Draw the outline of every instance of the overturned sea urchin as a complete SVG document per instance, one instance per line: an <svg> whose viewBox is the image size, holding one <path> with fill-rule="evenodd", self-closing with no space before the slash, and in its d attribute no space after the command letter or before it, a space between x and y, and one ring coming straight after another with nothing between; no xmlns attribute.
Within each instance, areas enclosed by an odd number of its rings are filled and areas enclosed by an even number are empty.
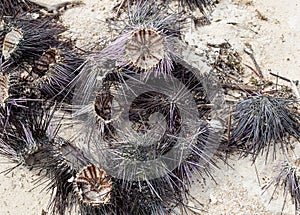
<svg viewBox="0 0 300 215"><path fill-rule="evenodd" d="M43 19L39 20L39 19L34 20L24 15L24 16L8 20L10 24L6 24L4 31L5 36L2 48L2 69L10 73L12 68L20 67L20 64L24 62L32 63L35 60L51 47L54 47L58 45L58 35L65 30L62 26L54 22L53 22L52 18Z"/></svg>
<svg viewBox="0 0 300 215"><path fill-rule="evenodd" d="M85 97L89 97L94 90L97 83L101 84L102 78L108 73L114 71L122 74L127 72L142 73L141 78L148 77L151 72L158 76L170 73L173 68L173 60L181 57L180 52L181 44L180 37L181 21L176 15L168 13L168 9L153 2L149 2L141 3L139 2L132 7L128 13L128 18L126 21L122 20L118 22L120 25L125 23L118 37L109 43L101 50L89 57L85 63L81 72L76 81L77 87L79 91L84 93Z"/></svg>
<svg viewBox="0 0 300 215"><path fill-rule="evenodd" d="M76 142L83 139L84 144L78 143L79 147L86 153L93 163L102 168L114 179L115 185L112 194L122 188L128 192L142 197L135 197L128 194L126 198L136 202L125 210L137 215L143 211L153 211L144 214L165 214L168 210L172 211L175 205L186 207L182 203L184 196L192 182L194 174L203 177L210 174L209 167L215 166L212 156L218 147L218 132L208 119L215 118L214 114L208 117L214 109L218 109L215 98L219 91L218 85L211 79L210 74L188 65L182 61L181 63L176 63L173 70L163 78L157 78L153 72L146 79L140 79L140 73L131 72L128 68L124 73L119 73L112 70L101 78L101 84L97 85L98 89L93 92L94 98L90 96L87 101L82 100L75 96L79 101L74 100L74 112L73 116L79 126L74 126L77 137ZM155 203L152 208L146 207L152 199ZM141 189L150 194L145 195L141 193ZM112 195L113 203L118 197ZM222 102L218 101L220 107Z"/></svg>
<svg viewBox="0 0 300 215"><path fill-rule="evenodd" d="M181 22L180 18L173 14L168 13L167 8L154 3L146 3L137 2L130 10L128 14L128 20L124 29L121 33L120 37L115 40L112 44L107 47L108 51L115 49L118 47L121 49L117 61L120 66L124 66L133 70L145 72L168 73L172 68L172 61L177 57L179 57L180 37Z"/></svg>

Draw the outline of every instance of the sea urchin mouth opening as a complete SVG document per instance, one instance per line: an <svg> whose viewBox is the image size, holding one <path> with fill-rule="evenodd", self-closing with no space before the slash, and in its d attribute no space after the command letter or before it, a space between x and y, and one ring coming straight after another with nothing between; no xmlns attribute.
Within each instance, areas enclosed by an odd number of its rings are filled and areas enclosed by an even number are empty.
<svg viewBox="0 0 300 215"><path fill-rule="evenodd" d="M142 29L137 31L133 32L130 38L127 42L125 49L125 54L128 61L135 67L143 71L147 71L156 67L162 61L165 56L165 46L163 38L157 31L149 29Z"/></svg>
<svg viewBox="0 0 300 215"><path fill-rule="evenodd" d="M110 195L112 188L112 181L111 179L106 173L103 169L101 169L94 165L88 165L79 171L74 182L75 190L80 200L84 203L89 204L94 206L108 203L110 200L111 195Z"/></svg>

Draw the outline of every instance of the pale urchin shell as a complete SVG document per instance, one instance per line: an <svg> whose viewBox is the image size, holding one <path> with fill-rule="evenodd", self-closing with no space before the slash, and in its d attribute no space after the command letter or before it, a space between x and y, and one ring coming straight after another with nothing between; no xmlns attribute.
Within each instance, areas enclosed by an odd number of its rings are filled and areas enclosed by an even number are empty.
<svg viewBox="0 0 300 215"><path fill-rule="evenodd" d="M75 191L80 201L81 201L86 204L90 204L94 206L98 205L107 204L110 200L110 193L112 189L112 181L110 178L103 169L101 169L95 165L87 165L78 172L74 181L74 183Z"/></svg>
<svg viewBox="0 0 300 215"><path fill-rule="evenodd" d="M143 71L147 71L151 69L156 67L164 57L165 53L164 44L163 38L155 31L150 29L142 29L132 33L130 38L126 44L125 53L126 57L131 64L135 67Z"/></svg>
<svg viewBox="0 0 300 215"><path fill-rule="evenodd" d="M2 50L2 54L4 58L4 60L8 60L11 56L12 53L17 49L18 45L23 38L23 32L19 29L13 29L5 35Z"/></svg>

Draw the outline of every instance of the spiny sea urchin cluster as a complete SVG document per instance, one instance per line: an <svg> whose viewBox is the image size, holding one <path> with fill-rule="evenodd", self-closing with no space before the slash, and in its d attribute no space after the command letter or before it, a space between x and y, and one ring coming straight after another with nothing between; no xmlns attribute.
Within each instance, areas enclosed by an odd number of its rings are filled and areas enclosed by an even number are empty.
<svg viewBox="0 0 300 215"><path fill-rule="evenodd" d="M127 24L118 37L97 53L91 56L85 63L76 81L78 83L73 101L73 121L79 122L76 131L78 141L83 139L84 144L79 143L78 147L84 151L97 167L101 167L112 179L111 202L117 201L123 191L127 191L127 204L122 203L116 208L111 208L109 204L93 205L94 211L105 210L117 210L117 214L164 214L176 211L174 206L178 206L180 211L184 211L186 198L193 177L198 174L203 177L209 173L209 168L215 165L211 157L217 149L219 132L206 117L215 109L215 98L220 89L204 68L194 68L184 61L180 50L183 46L180 36L180 27L175 21L175 16L167 13L167 9L157 4L138 3L130 10ZM81 210L90 210L90 206Z"/></svg>
<svg viewBox="0 0 300 215"><path fill-rule="evenodd" d="M182 21L178 15L171 13L164 5L146 1L138 1L130 7L123 28L115 38L99 51L81 57L70 43L63 41L61 34L67 29L56 20L57 16L32 16L31 11L38 12L38 7L22 1L19 7L12 8L12 1L0 1L4 8L0 24L1 64L0 84L1 120L0 154L19 165L24 165L35 171L40 171L41 181L46 181L46 188L53 194L49 204L50 213L64 215L71 208L84 215L109 214L123 215L136 214L154 215L177 214L188 214L189 191L193 181L207 176L211 177L211 168L216 167L216 155L224 128L217 116L224 105L221 87L213 78L210 70L190 65L185 59L183 50L187 48L181 37ZM281 147L285 148L288 133L299 139L299 115L294 113L294 106L286 100L260 94L235 104L232 115L231 134L228 142L246 150L246 155L253 155L254 159L266 148L273 146L271 142L280 140ZM201 11L211 5L211 1L180 1L182 5L186 5L192 9L197 6ZM62 138L69 132L74 138ZM70 119L73 130L68 125Z"/></svg>
<svg viewBox="0 0 300 215"><path fill-rule="evenodd" d="M209 86L204 80L210 79L209 72L189 66L183 59L180 49L183 43L180 37L180 24L176 19L176 15L168 13L167 8L154 3L139 3L131 8L125 27L119 36L96 54L87 56L85 60L81 59L69 43L63 41L60 35L67 29L58 23L55 16L33 18L30 13L17 13L16 16L3 19L1 31L1 77L2 83L1 136L0 153L20 165L24 165L34 170L42 171L41 180L48 181L47 189L51 190L52 196L49 206L52 214L65 214L68 209L74 207L82 214L164 214L185 211L189 187L194 175L199 174L203 177L209 172L209 168L215 165L211 158L218 145L218 133L206 117L214 110L214 97L219 88L217 84ZM58 132L66 132L70 130L60 130L60 125L66 123L57 113L66 109L71 112L71 120L86 128L77 133L78 138L68 141L59 136Z"/></svg>
<svg viewBox="0 0 300 215"><path fill-rule="evenodd" d="M1 63L0 67L2 75L8 77L8 92L9 96L8 100L17 99L24 97L28 99L49 99L67 96L63 92L71 81L76 75L76 69L81 65L83 61L71 46L65 42L60 41L59 35L66 30L63 26L59 24L51 17L33 19L27 14L22 14L14 18L6 19L3 23L4 28L0 31L3 36L0 41L1 47Z"/></svg>

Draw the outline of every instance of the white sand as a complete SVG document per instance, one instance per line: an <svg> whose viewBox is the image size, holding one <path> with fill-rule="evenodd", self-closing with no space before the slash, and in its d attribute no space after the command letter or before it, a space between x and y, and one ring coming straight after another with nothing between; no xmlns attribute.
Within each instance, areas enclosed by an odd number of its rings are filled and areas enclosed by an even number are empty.
<svg viewBox="0 0 300 215"><path fill-rule="evenodd" d="M238 50L243 57L244 62L253 66L253 62L243 51L245 43L251 43L256 59L266 77L270 77L275 82L275 77L268 76L270 71L277 73L293 80L300 80L300 0L258 0L254 1L248 0L221 0L217 7L212 15L212 24L195 30L191 27L186 34L186 40L192 45L198 45L197 52L201 53L202 49L206 47L206 43L218 43L226 41L232 44L234 48ZM275 195L276 199L269 204L272 189L263 195L261 187L267 183L276 173L272 168L282 159L278 158L274 163L270 161L266 166L262 157L256 164L261 184L258 181L254 166L247 160L238 160L234 158L229 162L234 169L222 164L214 173L218 186L209 180L204 188L198 185L192 191L200 202L205 204L204 208L209 212L204 214L214 215L223 214L234 215L241 214L245 215L252 214L279 214L283 201L281 192ZM34 184L33 180L37 178L33 173L22 167L18 167L7 175L1 175L0 190L1 197L0 206L0 214L25 215L41 215L42 209L46 209L49 196L45 191L41 193L40 188L30 191ZM63 22L70 27L69 35L76 39L78 46L89 49L93 49L105 35L110 35L108 29L105 25L105 18L111 14L112 2L114 6L117 1L105 0L84 0L85 5L68 10L63 16ZM284 212L288 214L294 214L294 207L289 201ZM10 168L11 164L1 164L0 171ZM268 20L263 20L258 17L260 12ZM41 2L50 2L47 0L37 0ZM54 2L62 2L61 0L57 0ZM227 23L237 23L232 25Z"/></svg>

